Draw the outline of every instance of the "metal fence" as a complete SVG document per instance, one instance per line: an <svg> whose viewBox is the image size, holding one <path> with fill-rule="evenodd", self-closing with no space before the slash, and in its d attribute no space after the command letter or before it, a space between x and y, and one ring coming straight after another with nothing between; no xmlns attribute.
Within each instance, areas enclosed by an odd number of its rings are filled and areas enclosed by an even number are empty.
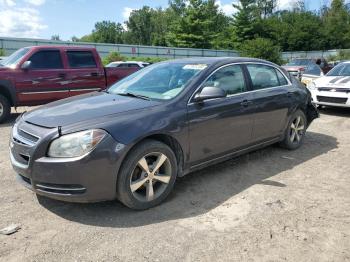
<svg viewBox="0 0 350 262"><path fill-rule="evenodd" d="M306 51L288 52L283 52L282 54L282 58L286 60L290 60L294 58L320 58L322 57L327 58L331 56L337 55L341 50L328 50L326 51ZM345 51L350 51L349 49L342 49Z"/></svg>
<svg viewBox="0 0 350 262"><path fill-rule="evenodd" d="M89 43L81 42L59 41L36 39L18 38L0 37L0 49L5 50L5 55L7 56L19 49L26 46L49 45L62 45L87 46L96 48L101 57L104 57L111 52L115 51L125 56L140 57L157 57L172 58L195 57L235 57L240 56L238 52L230 50L217 50L203 49L181 48L151 46L128 45L120 44L111 44Z"/></svg>
<svg viewBox="0 0 350 262"><path fill-rule="evenodd" d="M84 46L95 47L99 53L101 57L104 57L111 52L115 51L125 56L140 57L155 57L172 58L195 57L235 57L239 56L239 52L232 50L218 50L204 49L182 48L167 47L149 46L114 44L89 43L83 42L58 41L38 39L19 38L0 37L0 49L5 50L5 55L7 56L11 54L15 51L23 47L41 45L65 45ZM336 55L340 50L329 50L327 51L309 51L287 52L283 52L282 55L283 59L288 60L295 58L311 58L328 57L332 55Z"/></svg>

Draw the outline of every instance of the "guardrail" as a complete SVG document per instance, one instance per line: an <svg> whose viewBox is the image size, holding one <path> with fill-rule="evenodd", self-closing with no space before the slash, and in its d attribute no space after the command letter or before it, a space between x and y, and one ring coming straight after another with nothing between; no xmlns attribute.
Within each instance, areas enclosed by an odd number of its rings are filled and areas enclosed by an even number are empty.
<svg viewBox="0 0 350 262"><path fill-rule="evenodd" d="M49 45L54 45L87 46L96 48L101 57L103 57L114 51L119 52L121 55L138 57L157 57L172 58L195 57L235 57L240 56L238 52L231 50L219 50L203 49L181 48L167 47L134 45L114 44L89 43L85 42L58 41L38 39L20 38L0 37L0 49L4 49L7 56L19 49L26 46Z"/></svg>

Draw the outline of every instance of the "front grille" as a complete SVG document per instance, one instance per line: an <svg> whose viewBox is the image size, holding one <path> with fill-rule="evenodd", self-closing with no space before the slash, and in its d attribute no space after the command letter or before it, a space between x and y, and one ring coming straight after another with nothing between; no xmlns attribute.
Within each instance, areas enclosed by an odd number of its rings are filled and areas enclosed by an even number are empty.
<svg viewBox="0 0 350 262"><path fill-rule="evenodd" d="M337 92L350 93L350 88L340 88L324 87L320 87L319 86L318 91L328 91Z"/></svg>
<svg viewBox="0 0 350 262"><path fill-rule="evenodd" d="M39 139L40 138L22 129L18 129L18 135L19 135L24 138L34 143L36 143Z"/></svg>
<svg viewBox="0 0 350 262"><path fill-rule="evenodd" d="M36 190L37 190L42 192L55 194L66 195L77 195L82 194L86 192L86 188L80 185L76 185L58 184L41 183L37 183L35 184Z"/></svg>
<svg viewBox="0 0 350 262"><path fill-rule="evenodd" d="M40 137L33 134L23 129L22 128L22 127L15 124L14 128L13 126L12 136L13 142L28 147L32 147L37 144L38 140L39 142Z"/></svg>
<svg viewBox="0 0 350 262"><path fill-rule="evenodd" d="M317 96L317 100L320 102L331 103L346 104L347 100L347 98L330 97L321 96Z"/></svg>

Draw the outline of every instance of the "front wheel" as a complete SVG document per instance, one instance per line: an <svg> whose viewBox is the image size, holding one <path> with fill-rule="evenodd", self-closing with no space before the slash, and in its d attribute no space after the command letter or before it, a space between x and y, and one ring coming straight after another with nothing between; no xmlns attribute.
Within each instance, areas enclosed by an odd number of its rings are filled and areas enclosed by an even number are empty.
<svg viewBox="0 0 350 262"><path fill-rule="evenodd" d="M293 115L290 120L287 127L285 134L284 140L281 142L281 146L290 150L293 150L299 148L303 142L306 131L307 124L307 120L305 115L301 110L297 110Z"/></svg>
<svg viewBox="0 0 350 262"><path fill-rule="evenodd" d="M177 163L175 154L168 146L158 141L152 140L148 140L136 146L129 154L126 158L118 176L117 183L117 195L119 200L125 205L133 209L141 210L150 208L159 204L168 196L172 189L176 179L177 173Z"/></svg>
<svg viewBox="0 0 350 262"><path fill-rule="evenodd" d="M2 123L8 119L10 115L11 111L11 107L9 102L7 98L0 94L0 123Z"/></svg>

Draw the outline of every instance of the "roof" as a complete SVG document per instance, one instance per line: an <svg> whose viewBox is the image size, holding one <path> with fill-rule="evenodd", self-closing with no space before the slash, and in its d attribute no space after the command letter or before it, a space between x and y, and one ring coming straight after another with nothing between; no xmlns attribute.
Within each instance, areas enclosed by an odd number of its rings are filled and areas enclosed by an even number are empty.
<svg viewBox="0 0 350 262"><path fill-rule="evenodd" d="M222 63L244 63L248 62L259 63L264 63L268 64L275 65L274 63L264 60L255 58L239 57L199 57L197 58L185 58L170 60L169 60L165 62L179 63L177 62L190 63L203 63L211 65Z"/></svg>
<svg viewBox="0 0 350 262"><path fill-rule="evenodd" d="M90 46L78 46L56 45L41 45L37 46L30 46L26 48L37 49L58 49L71 50L75 50L79 49L84 50L88 50L95 49L94 47Z"/></svg>

